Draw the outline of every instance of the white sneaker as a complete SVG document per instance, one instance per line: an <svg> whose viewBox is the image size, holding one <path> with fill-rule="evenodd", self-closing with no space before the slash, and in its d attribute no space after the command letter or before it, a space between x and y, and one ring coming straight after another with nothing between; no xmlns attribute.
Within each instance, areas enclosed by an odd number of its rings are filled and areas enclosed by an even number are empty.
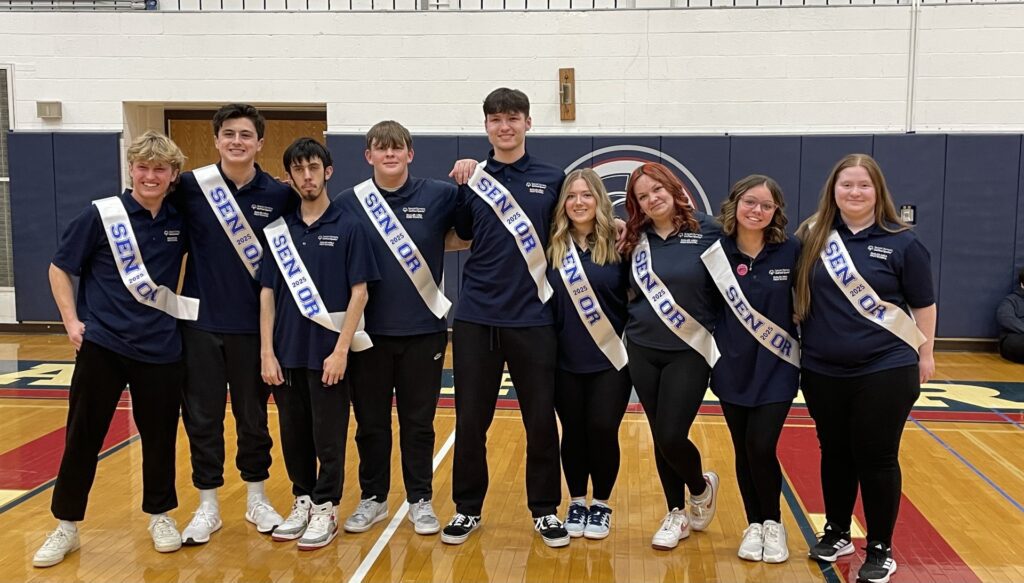
<svg viewBox="0 0 1024 583"><path fill-rule="evenodd" d="M255 525L258 532L265 534L270 533L283 522L283 518L276 512L267 499L257 495L253 495L248 498L247 505L247 510L245 516L246 520Z"/></svg>
<svg viewBox="0 0 1024 583"><path fill-rule="evenodd" d="M160 515L152 517L148 528L152 538L155 550L162 553L167 553L176 551L180 549L182 545L182 539L181 535L176 528L176 522L170 517L166 515Z"/></svg>
<svg viewBox="0 0 1024 583"><path fill-rule="evenodd" d="M431 501L421 499L420 501L409 505L408 519L414 524L414 529L417 534L426 535L435 534L440 531L440 525L432 506Z"/></svg>
<svg viewBox="0 0 1024 583"><path fill-rule="evenodd" d="M330 543L337 535L338 531L335 506L330 502L326 502L320 505L312 505L309 523L298 543L299 550L315 550L323 547Z"/></svg>
<svg viewBox="0 0 1024 583"><path fill-rule="evenodd" d="M763 529L764 534L763 553L763 561L767 563L781 563L787 560L789 555L787 539L787 535L784 527L781 523L769 520L764 522Z"/></svg>
<svg viewBox="0 0 1024 583"><path fill-rule="evenodd" d="M184 545L189 546L204 544L209 541L211 534L219 530L222 526L222 522L220 518L218 508L210 503L201 503L193 515L193 517L180 536Z"/></svg>
<svg viewBox="0 0 1024 583"><path fill-rule="evenodd" d="M685 511L678 508L673 508L665 517L661 526L652 538L652 548L660 550L670 550L675 548L678 544L680 540L685 539L690 536L690 529L689 520Z"/></svg>
<svg viewBox="0 0 1024 583"><path fill-rule="evenodd" d="M691 495L689 498L689 512L690 524L693 530L698 531L706 530L715 514L717 501L717 491L719 487L719 479L716 473L711 470L703 474L707 487L705 491L701 496L702 500L698 500L698 498Z"/></svg>
<svg viewBox="0 0 1024 583"><path fill-rule="evenodd" d="M742 559L750 561L761 561L763 557L763 528L761 524L755 523L751 523L744 531L742 541L737 554Z"/></svg>
<svg viewBox="0 0 1024 583"><path fill-rule="evenodd" d="M304 495L296 498L293 504L290 514L273 532L272 539L279 542L295 540L303 535L307 528L310 518L312 503L309 496Z"/></svg>
<svg viewBox="0 0 1024 583"><path fill-rule="evenodd" d="M345 531L352 533L360 533L369 530L373 524L385 520L388 515L388 510L386 502L377 502L372 498L361 500L355 511L348 518L344 524Z"/></svg>
<svg viewBox="0 0 1024 583"><path fill-rule="evenodd" d="M32 564L36 567L50 567L63 561L66 555L80 549L80 540L77 530L71 532L59 526L50 533L43 544L34 555Z"/></svg>

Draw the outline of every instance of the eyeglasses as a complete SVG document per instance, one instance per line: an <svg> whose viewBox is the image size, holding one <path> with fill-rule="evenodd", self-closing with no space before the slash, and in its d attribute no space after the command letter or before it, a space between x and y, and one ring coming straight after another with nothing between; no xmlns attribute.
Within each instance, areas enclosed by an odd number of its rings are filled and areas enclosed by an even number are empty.
<svg viewBox="0 0 1024 583"><path fill-rule="evenodd" d="M747 209L753 209L758 206L766 213L770 213L777 209L778 205L773 202L768 201L762 202L752 198L744 197L739 199L740 204Z"/></svg>

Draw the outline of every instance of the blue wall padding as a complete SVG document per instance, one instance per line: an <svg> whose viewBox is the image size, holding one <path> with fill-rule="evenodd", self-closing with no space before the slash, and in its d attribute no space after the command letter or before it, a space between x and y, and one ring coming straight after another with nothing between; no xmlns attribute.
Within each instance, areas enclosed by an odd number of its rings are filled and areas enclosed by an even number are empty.
<svg viewBox="0 0 1024 583"><path fill-rule="evenodd" d="M1020 135L950 135L947 139L944 210L942 237L942 269L940 281L940 291L938 335L948 337L993 337L998 333L994 317L995 308L1004 295L1008 268L1013 262L1021 140Z"/></svg>
<svg viewBox="0 0 1024 583"><path fill-rule="evenodd" d="M905 203L916 206L916 232L931 252L939 299L939 337L991 338L997 334L993 313L1000 299L1011 289L1016 268L1024 266L1024 168L1020 135L949 135L709 136L555 136L531 134L527 145L531 155L566 168L582 157L579 165L598 168L612 192L625 190L625 175L614 175L630 163L674 159L698 180L716 214L732 183L751 173L767 174L779 181L785 192L791 231L815 210L823 182L836 161L849 152L873 153L881 165L898 207ZM59 319L49 293L46 271L62 227L91 200L120 191L118 134L60 133L11 133L10 160L18 320L26 321ZM491 147L481 133L472 135L416 135L412 175L445 179L456 158L482 159ZM325 138L334 158L335 176L330 185L332 195L370 176L364 157L364 136L331 134ZM467 251L446 256L445 294L456 302ZM695 188L692 181L681 175L688 188ZM606 147L612 151L590 155Z"/></svg>

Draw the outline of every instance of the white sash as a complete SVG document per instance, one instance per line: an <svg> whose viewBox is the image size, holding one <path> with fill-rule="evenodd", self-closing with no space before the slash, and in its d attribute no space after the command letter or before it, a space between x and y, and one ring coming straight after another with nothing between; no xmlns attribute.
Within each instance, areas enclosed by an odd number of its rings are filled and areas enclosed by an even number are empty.
<svg viewBox="0 0 1024 583"><path fill-rule="evenodd" d="M428 264L396 215L392 211L374 184L372 178L354 186L354 194L373 225L409 278L426 305L437 318L444 318L452 304L440 291L434 280Z"/></svg>
<svg viewBox="0 0 1024 583"><path fill-rule="evenodd" d="M572 238L567 243L567 252L558 271L582 322L597 346L618 371L629 363L624 345L604 313L577 254Z"/></svg>
<svg viewBox="0 0 1024 583"><path fill-rule="evenodd" d="M485 170L485 162L479 162L467 185L493 209L498 218L516 241L538 291L538 296L543 304L549 300L553 291L546 278L547 264L540 238L526 213L520 207L511 192Z"/></svg>
<svg viewBox="0 0 1024 583"><path fill-rule="evenodd" d="M97 200L92 202L98 209L105 233L120 276L126 288L138 302L160 310L178 319L195 321L198 317L199 303L198 299L176 295L171 289L153 282L147 271L126 210L118 196Z"/></svg>
<svg viewBox="0 0 1024 583"><path fill-rule="evenodd" d="M820 255L821 260L830 276L859 314L868 320L884 328L905 342L917 351L919 346L925 343L927 339L910 316L896 305L882 300L865 279L860 276L847 249L837 231L833 229L830 233L825 246Z"/></svg>
<svg viewBox="0 0 1024 583"><path fill-rule="evenodd" d="M297 307L303 316L332 331L340 333L346 316L345 312L328 313L326 307L295 246L284 218L280 217L263 229L268 241L274 248L273 256ZM351 343L351 350L355 352L363 351L373 346L369 336L364 331L364 321L361 317ZM338 269L344 269L344 265L339 265Z"/></svg>
<svg viewBox="0 0 1024 583"><path fill-rule="evenodd" d="M753 307L745 297L739 284L734 275L728 258L719 239L700 256L716 285L734 315L748 333L752 336L766 349L779 358L795 367L800 368L800 350L798 342L783 328L766 317Z"/></svg>
<svg viewBox="0 0 1024 583"><path fill-rule="evenodd" d="M711 333L676 303L671 293L658 277L654 271L649 242L646 233L642 233L633 255L632 268L634 279L645 296L654 311L669 330L704 357L709 366L713 367L720 357L720 353Z"/></svg>
<svg viewBox="0 0 1024 583"><path fill-rule="evenodd" d="M213 212L243 264L253 278L258 278L258 270L263 252L255 233L250 226L215 164L193 169L193 174Z"/></svg>

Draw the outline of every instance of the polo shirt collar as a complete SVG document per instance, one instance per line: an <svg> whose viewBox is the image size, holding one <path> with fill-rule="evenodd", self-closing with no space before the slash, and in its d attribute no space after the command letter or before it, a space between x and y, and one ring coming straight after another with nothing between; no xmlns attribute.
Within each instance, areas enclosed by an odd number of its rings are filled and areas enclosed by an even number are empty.
<svg viewBox="0 0 1024 583"><path fill-rule="evenodd" d="M342 214L340 206L331 201L328 206L320 217L310 225L306 226L303 220L301 203L296 209L293 215L293 224L298 224L302 225L307 229L318 229L321 225L335 222L340 218ZM327 196L326 192L323 196Z"/></svg>
<svg viewBox="0 0 1024 583"><path fill-rule="evenodd" d="M230 186L234 186L236 193L239 191L252 189L255 190L265 190L268 185L268 181L273 179L269 175L263 171L259 164L254 164L256 173L253 179L240 189L223 171L221 162L217 162L216 166L221 175Z"/></svg>
<svg viewBox="0 0 1024 583"><path fill-rule="evenodd" d="M411 189L414 181L413 176L409 174L406 181L397 189L393 191L389 191L383 188L373 179L374 184L383 196L392 196L401 197L407 195Z"/></svg>
<svg viewBox="0 0 1024 583"><path fill-rule="evenodd" d="M126 212L130 215L138 213L144 213L146 217L155 220L160 220L164 218L168 215L177 215L177 211L174 207L174 205L168 204L167 197L164 198L158 211L154 218L149 211L136 201L132 195L132 189L125 189L119 197L124 205Z"/></svg>
<svg viewBox="0 0 1024 583"><path fill-rule="evenodd" d="M720 240L724 251L729 255L746 256L738 247L735 236L723 236ZM755 259L759 257L766 256L770 254L780 247L782 243L772 243L766 242L762 250Z"/></svg>
<svg viewBox="0 0 1024 583"><path fill-rule="evenodd" d="M496 161L493 157L495 151L491 149L488 154L486 165L486 170L489 172L497 172L503 170L505 167L510 166L520 172L525 172L529 166L530 162L530 156L528 152L525 152L524 155L517 160L509 164Z"/></svg>

